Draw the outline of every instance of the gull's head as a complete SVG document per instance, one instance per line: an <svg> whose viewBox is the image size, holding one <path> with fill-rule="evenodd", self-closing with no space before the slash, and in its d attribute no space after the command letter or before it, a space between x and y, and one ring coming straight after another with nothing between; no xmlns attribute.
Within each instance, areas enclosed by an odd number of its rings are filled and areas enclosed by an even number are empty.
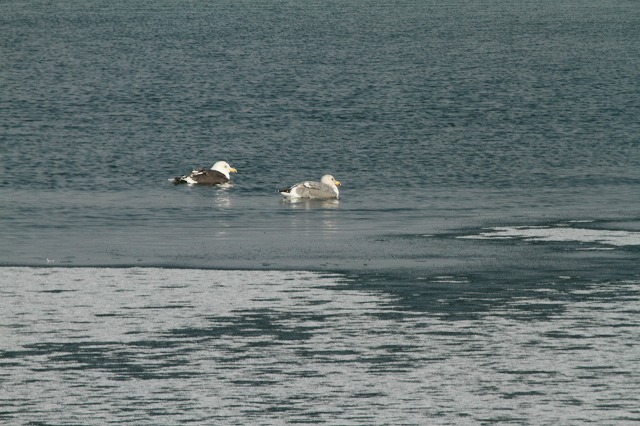
<svg viewBox="0 0 640 426"><path fill-rule="evenodd" d="M212 166L211 170L214 170L224 174L227 178L230 178L229 172L237 173L237 170L229 165L227 162L223 161L218 161Z"/></svg>
<svg viewBox="0 0 640 426"><path fill-rule="evenodd" d="M328 174L321 177L321 183L328 185L337 186L341 186L341 182L340 182L334 178L334 176Z"/></svg>

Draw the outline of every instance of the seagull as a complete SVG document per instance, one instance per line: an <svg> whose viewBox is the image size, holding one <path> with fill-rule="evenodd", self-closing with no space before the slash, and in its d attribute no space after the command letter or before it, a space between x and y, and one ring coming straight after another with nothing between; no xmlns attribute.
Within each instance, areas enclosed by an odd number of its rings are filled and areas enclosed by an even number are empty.
<svg viewBox="0 0 640 426"><path fill-rule="evenodd" d="M321 177L320 182L307 181L293 185L289 188L281 189L278 191L286 198L292 199L295 198L318 199L339 199L339 192L338 187L342 184L331 175L328 174Z"/></svg>
<svg viewBox="0 0 640 426"><path fill-rule="evenodd" d="M230 172L237 173L237 170L224 161L218 161L210 169L200 168L192 171L190 175L187 175L170 179L173 183L178 184L184 183L193 184L215 185L227 183L230 181Z"/></svg>

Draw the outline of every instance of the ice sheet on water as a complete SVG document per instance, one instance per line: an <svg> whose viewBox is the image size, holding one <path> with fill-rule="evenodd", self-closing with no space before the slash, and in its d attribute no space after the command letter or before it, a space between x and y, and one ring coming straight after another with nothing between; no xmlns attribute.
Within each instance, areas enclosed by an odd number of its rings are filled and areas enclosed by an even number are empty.
<svg viewBox="0 0 640 426"><path fill-rule="evenodd" d="M526 241L541 242L574 242L599 244L619 247L640 245L640 232L627 231L623 230L593 229L581 227L573 227L557 225L555 226L514 226L494 227L479 233L457 237L463 239L485 239L490 240L507 239L521 239Z"/></svg>

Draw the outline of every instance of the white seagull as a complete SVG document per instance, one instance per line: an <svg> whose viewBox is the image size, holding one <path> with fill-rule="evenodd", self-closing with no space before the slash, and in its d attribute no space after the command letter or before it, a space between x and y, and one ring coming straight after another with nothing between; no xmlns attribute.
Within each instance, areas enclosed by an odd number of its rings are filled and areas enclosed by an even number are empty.
<svg viewBox="0 0 640 426"><path fill-rule="evenodd" d="M307 181L293 185L289 188L281 189L278 191L286 198L292 199L294 198L317 199L339 199L339 192L338 187L342 184L331 175L328 174L323 176L319 182Z"/></svg>

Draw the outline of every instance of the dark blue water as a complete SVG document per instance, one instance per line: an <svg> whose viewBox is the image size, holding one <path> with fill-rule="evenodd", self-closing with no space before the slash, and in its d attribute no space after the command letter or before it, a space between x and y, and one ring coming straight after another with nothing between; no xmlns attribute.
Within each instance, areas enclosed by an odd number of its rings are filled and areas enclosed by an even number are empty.
<svg viewBox="0 0 640 426"><path fill-rule="evenodd" d="M0 286L2 292L0 418L10 423L315 423L516 424L629 423L639 420L638 300L640 292L640 9L636 1L564 2L346 2L206 1L137 3L123 2L2 2L0 10ZM283 203L276 189L330 172L343 183L340 200L333 203ZM225 188L174 186L167 179L224 159L239 170Z"/></svg>

